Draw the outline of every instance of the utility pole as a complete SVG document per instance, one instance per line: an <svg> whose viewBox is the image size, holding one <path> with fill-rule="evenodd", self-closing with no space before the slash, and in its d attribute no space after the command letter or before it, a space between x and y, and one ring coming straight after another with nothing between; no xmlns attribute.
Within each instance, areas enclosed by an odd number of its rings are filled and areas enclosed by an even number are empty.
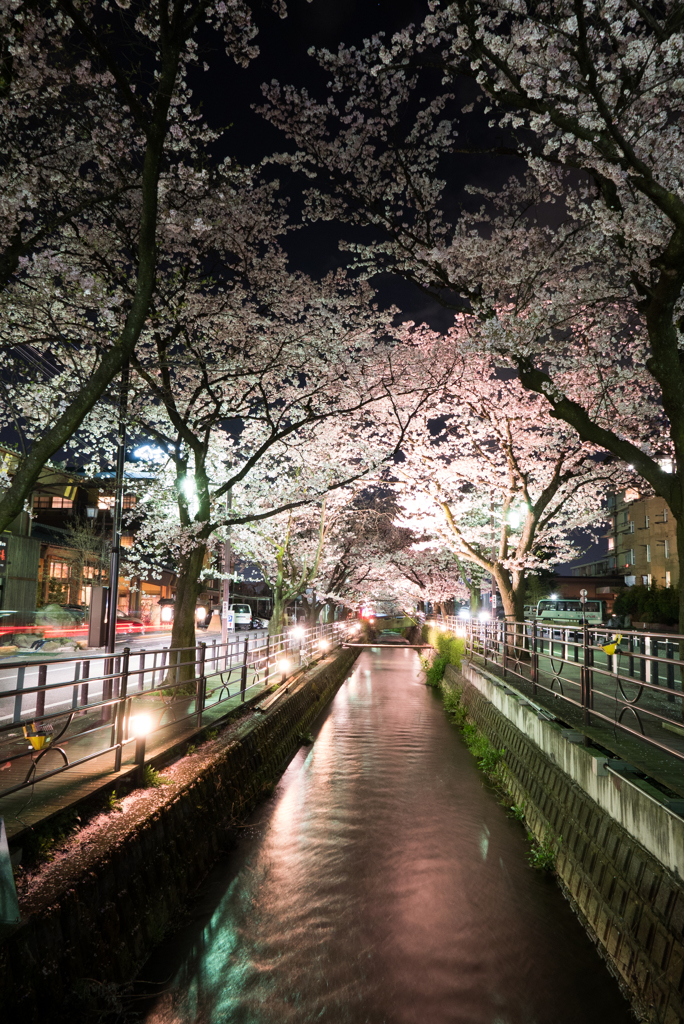
<svg viewBox="0 0 684 1024"><path fill-rule="evenodd" d="M107 641L107 653L115 653L118 598L118 582L119 578L124 476L126 441L126 421L129 379L129 365L127 361L122 368L120 390L118 442L116 472L115 497L113 512L112 543L110 565L110 578Z"/></svg>
<svg viewBox="0 0 684 1024"><path fill-rule="evenodd" d="M221 642L224 646L227 642L228 632L228 613L230 602L230 581L228 577L231 572L232 549L231 544L231 534L230 527L228 527L226 540L223 547L223 559L224 563L223 568L224 578L222 582L222 606L221 629ZM226 510L229 515L232 507L232 487L228 489L226 497Z"/></svg>

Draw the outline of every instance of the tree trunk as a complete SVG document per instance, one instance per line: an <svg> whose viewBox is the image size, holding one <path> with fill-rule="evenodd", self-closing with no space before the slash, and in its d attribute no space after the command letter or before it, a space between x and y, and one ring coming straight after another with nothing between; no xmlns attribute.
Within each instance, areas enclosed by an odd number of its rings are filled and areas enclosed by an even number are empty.
<svg viewBox="0 0 684 1024"><path fill-rule="evenodd" d="M179 568L174 616L169 655L169 670L166 681L170 684L190 684L195 682L195 649L196 645L195 632L195 614L198 598L202 588L200 578L207 546L202 545L183 558Z"/></svg>
<svg viewBox="0 0 684 1024"><path fill-rule="evenodd" d="M471 614L474 618L480 610L481 602L480 583L474 583L469 587L470 601L470 608Z"/></svg>
<svg viewBox="0 0 684 1024"><path fill-rule="evenodd" d="M277 579L273 591L273 609L269 624L269 635L276 635L283 632L285 605L283 597L283 583L282 579Z"/></svg>

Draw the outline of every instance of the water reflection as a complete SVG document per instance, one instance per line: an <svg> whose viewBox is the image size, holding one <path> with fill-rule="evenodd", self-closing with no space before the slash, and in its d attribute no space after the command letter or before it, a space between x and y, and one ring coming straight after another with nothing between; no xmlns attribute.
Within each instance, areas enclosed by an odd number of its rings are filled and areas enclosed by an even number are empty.
<svg viewBox="0 0 684 1024"><path fill-rule="evenodd" d="M631 1018L619 992L554 883L527 867L524 831L501 810L445 716L436 696L420 682L418 659L412 651L365 651L318 726L316 743L298 754L271 800L255 815L256 832L212 878L198 909L198 920L162 945L142 974L146 981L173 978L145 1016L146 1024L278 1024L320 1021L416 1024L576 1024L626 1024Z"/></svg>

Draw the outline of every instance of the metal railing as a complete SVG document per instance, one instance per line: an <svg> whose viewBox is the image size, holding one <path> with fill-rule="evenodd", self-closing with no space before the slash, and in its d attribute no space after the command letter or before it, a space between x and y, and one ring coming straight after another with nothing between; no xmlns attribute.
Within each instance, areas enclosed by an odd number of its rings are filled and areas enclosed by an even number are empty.
<svg viewBox="0 0 684 1024"><path fill-rule="evenodd" d="M498 666L505 681L508 677L528 683L527 692L552 699L554 709L564 705L575 710L575 718L586 726L601 724L684 761L684 635L630 630L617 631L601 626L566 626L535 622L478 621L447 617L445 627L465 640L467 659ZM543 706L552 706L547 699Z"/></svg>
<svg viewBox="0 0 684 1024"><path fill-rule="evenodd" d="M277 635L231 635L225 644L216 639L183 649L133 650L126 648L114 654L87 654L66 658L28 657L0 662L0 761L3 771L0 799L113 752L112 771L119 772L125 760L133 758L133 746L141 730L138 714L144 712L150 723L145 731L148 751L163 748L165 739L202 729L224 716L228 702L244 702L248 693L285 679L294 671L323 656L356 628L351 620L304 629L299 627Z"/></svg>

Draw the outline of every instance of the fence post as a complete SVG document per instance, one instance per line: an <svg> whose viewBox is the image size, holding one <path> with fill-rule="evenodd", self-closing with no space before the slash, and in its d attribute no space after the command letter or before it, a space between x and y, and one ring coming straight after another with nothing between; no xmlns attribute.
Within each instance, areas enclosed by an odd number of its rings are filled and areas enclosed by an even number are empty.
<svg viewBox="0 0 684 1024"><path fill-rule="evenodd" d="M81 695L80 699L82 708L88 705L88 699L89 685L87 681L89 679L90 671L90 660L82 662L82 676Z"/></svg>
<svg viewBox="0 0 684 1024"><path fill-rule="evenodd" d="M13 719L13 724L19 723L21 721L22 709L22 693L24 685L25 671L25 666L19 666L17 673L17 677L16 688L17 692L15 697Z"/></svg>
<svg viewBox="0 0 684 1024"><path fill-rule="evenodd" d="M668 663L666 667L667 679L667 685L668 689L673 690L675 689L674 673L674 664L673 662L674 652L672 640L668 640L666 646L666 658L668 659ZM674 695L668 695L667 699L669 703L674 703L675 699Z"/></svg>
<svg viewBox="0 0 684 1024"><path fill-rule="evenodd" d="M36 709L35 714L37 718L43 716L45 712L45 692L43 688L41 691L36 694ZM42 688L46 686L47 665L40 665L38 669L38 687Z"/></svg>
<svg viewBox="0 0 684 1024"><path fill-rule="evenodd" d="M206 678L205 674L206 650L206 642L200 642L199 647L199 661L197 678L196 703L196 711L197 715L196 722L197 728L201 728L202 724L202 714L204 709L206 696Z"/></svg>
<svg viewBox="0 0 684 1024"><path fill-rule="evenodd" d="M593 705L593 673L591 672L592 654L589 643L589 633L586 624L583 628L583 664L581 670L581 701L583 709L584 723L589 725L591 720L590 711Z"/></svg>
<svg viewBox="0 0 684 1024"><path fill-rule="evenodd" d="M78 683L80 679L81 662L76 662L74 672L74 684L72 694L72 711L78 708L78 692L79 690Z"/></svg>
<svg viewBox="0 0 684 1024"><path fill-rule="evenodd" d="M531 660L530 671L532 683L532 691L535 696L537 692L538 670L537 637L537 626L536 619L533 623L532 634L532 641Z"/></svg>
<svg viewBox="0 0 684 1024"><path fill-rule="evenodd" d="M129 665L130 649L126 647L123 652L123 655L120 661L120 674L118 690L118 701L116 708L115 743L116 745L114 771L118 772L121 768L123 743L124 739L124 727L126 704L127 688Z"/></svg>
<svg viewBox="0 0 684 1024"><path fill-rule="evenodd" d="M268 686L269 672L270 644L270 635L267 634L266 641L265 669L264 676L264 684Z"/></svg>
<svg viewBox="0 0 684 1024"><path fill-rule="evenodd" d="M245 693L247 681L247 670L248 648L248 636L245 636L244 647L243 661L241 669L240 696L241 701L244 702L245 698Z"/></svg>

